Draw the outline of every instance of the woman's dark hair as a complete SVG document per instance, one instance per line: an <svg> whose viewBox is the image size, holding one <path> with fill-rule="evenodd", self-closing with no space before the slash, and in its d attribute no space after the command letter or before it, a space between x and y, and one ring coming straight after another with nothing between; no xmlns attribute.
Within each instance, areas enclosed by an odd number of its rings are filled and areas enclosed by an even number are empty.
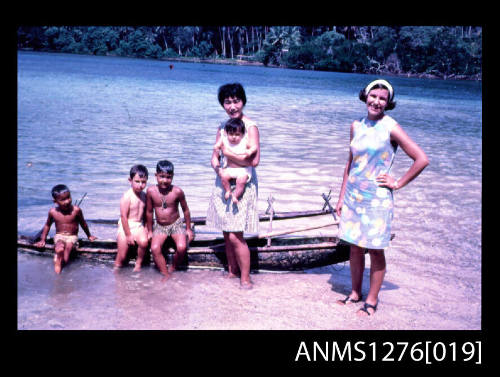
<svg viewBox="0 0 500 377"><path fill-rule="evenodd" d="M226 122L224 127L226 132L228 133L233 132L241 132L243 135L245 132L245 125L243 121L239 118L231 118Z"/></svg>
<svg viewBox="0 0 500 377"><path fill-rule="evenodd" d="M244 105L246 105L246 96L245 91L242 85L238 83L229 83L231 84L226 84L219 87L218 92L218 100L222 107L225 99L228 98L233 97L241 99Z"/></svg>
<svg viewBox="0 0 500 377"><path fill-rule="evenodd" d="M67 192L70 192L69 188L65 185L64 184L60 184L55 186L54 186L51 191L52 196L55 200L60 195Z"/></svg>
<svg viewBox="0 0 500 377"><path fill-rule="evenodd" d="M170 161L166 160L163 160L158 162L156 168L156 172L159 173L163 172L164 173L168 173L173 174L174 172L174 166Z"/></svg>
<svg viewBox="0 0 500 377"><path fill-rule="evenodd" d="M134 165L130 170L130 178L134 178L134 177L137 173L139 177L142 178L148 178L148 172L147 168L143 165L139 165Z"/></svg>
<svg viewBox="0 0 500 377"><path fill-rule="evenodd" d="M390 100L387 104L385 108L385 110L391 110L395 108L396 106L396 101L394 101L394 98L395 94L394 92L392 100ZM366 87L359 92L359 99L366 104L367 96L365 92ZM385 89L389 91L389 89L385 86L381 84L375 84L370 90L370 91L374 89Z"/></svg>

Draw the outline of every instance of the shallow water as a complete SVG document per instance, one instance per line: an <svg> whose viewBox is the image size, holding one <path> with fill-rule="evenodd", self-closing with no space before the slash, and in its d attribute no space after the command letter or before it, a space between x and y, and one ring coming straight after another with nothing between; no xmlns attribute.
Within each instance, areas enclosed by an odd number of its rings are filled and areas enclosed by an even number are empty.
<svg viewBox="0 0 500 377"><path fill-rule="evenodd" d="M18 56L18 233L33 234L41 229L51 204L50 188L59 183L68 184L76 201L86 194L81 206L87 219L118 219L120 197L128 187L127 175L131 165L143 162L150 171L149 184L153 184L156 161L167 158L175 164L175 183L185 191L192 216L204 216L214 175L209 162L217 124L226 118L216 99L218 85L237 80L245 86L248 99L245 113L258 123L261 136L261 162L258 168L260 212L264 212L271 193L276 212L323 208L322 193L332 192L332 204L336 203L346 159L350 122L364 115L364 105L356 98L360 88L374 77L364 75L186 63L174 63L174 70L167 69L168 62L134 59L20 52ZM110 266L76 259L56 277L50 258L18 252L18 329L481 329L481 246L482 112L481 83L389 78L395 87L397 108L389 113L426 152L432 163L417 179L396 193L393 232L397 235L386 253L388 266L377 315L367 320L353 317L354 308L335 307L333 302L350 291L349 263L309 270L303 273L254 273L255 289L241 292L236 281L223 279L221 271L190 269L161 284L157 270L147 266L137 275L129 267L114 275ZM393 167L394 176L402 176L412 161L399 149ZM89 223L92 233L101 238L115 238L115 227ZM319 225L328 222L331 217L325 216L313 221ZM293 226L310 225L311 219L293 222ZM369 265L368 257L364 285L367 293ZM315 232L328 235L332 228L324 228ZM275 230L291 225L274 222Z"/></svg>

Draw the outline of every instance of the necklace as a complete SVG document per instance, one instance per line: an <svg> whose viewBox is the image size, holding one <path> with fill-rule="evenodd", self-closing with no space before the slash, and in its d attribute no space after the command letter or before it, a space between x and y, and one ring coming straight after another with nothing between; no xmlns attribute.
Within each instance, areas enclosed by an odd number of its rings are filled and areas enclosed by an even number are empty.
<svg viewBox="0 0 500 377"><path fill-rule="evenodd" d="M161 196L162 208L165 209L167 208L167 203L166 198L168 194L171 190L171 186L167 191L168 192L164 195L161 193L159 189L158 190L158 191Z"/></svg>

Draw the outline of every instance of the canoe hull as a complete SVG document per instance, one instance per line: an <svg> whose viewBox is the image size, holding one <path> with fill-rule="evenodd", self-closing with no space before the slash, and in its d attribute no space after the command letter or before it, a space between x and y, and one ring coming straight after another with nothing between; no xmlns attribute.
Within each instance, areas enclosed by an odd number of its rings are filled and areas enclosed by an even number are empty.
<svg viewBox="0 0 500 377"><path fill-rule="evenodd" d="M344 262L349 259L349 246L340 242L334 237L286 237L272 239L272 245L268 247L266 239L250 238L246 239L250 250L251 270L297 271ZM223 239L215 240L196 240L192 242L188 250L184 268L194 266L198 267L221 268L227 269L227 260L225 252ZM116 256L116 242L108 241L97 241L79 240L79 246L72 255L79 258L95 260L105 262L113 262ZM20 237L17 244L18 250L43 255L53 255L53 241L49 239L45 248L38 248L31 244L28 239ZM170 265L175 249L173 242L169 240L164 244L163 252ZM135 260L136 250L130 248L128 255L129 260ZM149 251L145 260L145 264L152 262Z"/></svg>

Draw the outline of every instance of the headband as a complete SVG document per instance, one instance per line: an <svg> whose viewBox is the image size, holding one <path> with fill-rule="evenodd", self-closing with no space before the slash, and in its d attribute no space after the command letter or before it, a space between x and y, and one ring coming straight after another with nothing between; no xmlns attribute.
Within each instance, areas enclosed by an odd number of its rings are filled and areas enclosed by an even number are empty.
<svg viewBox="0 0 500 377"><path fill-rule="evenodd" d="M382 79L378 79L371 82L365 89L365 94L367 95L374 86L379 84L384 86L388 89L389 93L389 102L392 101L394 95L394 91L391 85L387 81Z"/></svg>

